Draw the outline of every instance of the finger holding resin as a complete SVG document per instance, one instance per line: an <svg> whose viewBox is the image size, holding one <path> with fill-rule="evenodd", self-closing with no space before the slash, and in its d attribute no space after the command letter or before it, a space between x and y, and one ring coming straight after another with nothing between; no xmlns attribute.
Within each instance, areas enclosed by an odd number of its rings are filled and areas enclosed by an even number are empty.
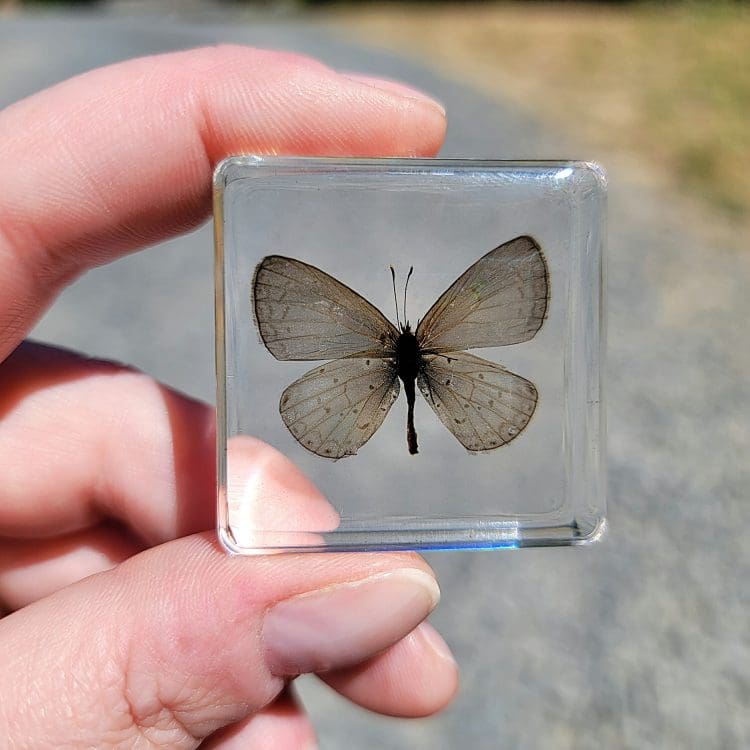
<svg viewBox="0 0 750 750"><path fill-rule="evenodd" d="M210 211L212 169L226 155L242 153L329 156L398 156L433 155L441 145L446 126L443 110L423 94L389 82L339 74L315 60L298 55L228 45L141 58L94 70L0 110L0 269L0 360L11 351L62 287L82 271L196 226Z"/></svg>
<svg viewBox="0 0 750 750"><path fill-rule="evenodd" d="M67 746L121 747L142 740L175 748L194 748L215 731L242 721L272 703L292 676L310 671L333 673L364 663L392 647L417 627L437 603L439 592L430 569L416 554L320 554L247 557L225 555L210 534L184 538L138 554L115 569L92 576L0 620L0 642L9 658L0 677L0 735L39 748ZM444 660L429 660L420 641L412 641L397 657L412 663L393 675L419 674L420 664L430 664L430 682L446 686L430 706L423 701L414 715L440 709L455 688L455 668ZM382 676L373 680L372 690L381 693L376 710L398 714L403 691L391 689ZM355 699L368 704L361 688Z"/></svg>

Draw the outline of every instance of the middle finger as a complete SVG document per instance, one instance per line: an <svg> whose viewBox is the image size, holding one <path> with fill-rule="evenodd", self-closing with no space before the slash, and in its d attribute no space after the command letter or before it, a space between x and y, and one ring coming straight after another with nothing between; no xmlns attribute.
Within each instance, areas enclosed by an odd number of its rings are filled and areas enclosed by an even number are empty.
<svg viewBox="0 0 750 750"><path fill-rule="evenodd" d="M25 341L0 367L0 456L3 466L3 483L0 489L0 536L22 538L54 537L84 529L110 517L122 522L145 543L156 543L211 527L214 517L215 459L214 416L211 408L166 388L145 375L112 363L88 359L74 353Z"/></svg>
<svg viewBox="0 0 750 750"><path fill-rule="evenodd" d="M135 538L120 523L104 522L98 526L51 539L37 540L0 539L0 605L11 611L16 610L86 577L111 568L144 549L144 544Z"/></svg>

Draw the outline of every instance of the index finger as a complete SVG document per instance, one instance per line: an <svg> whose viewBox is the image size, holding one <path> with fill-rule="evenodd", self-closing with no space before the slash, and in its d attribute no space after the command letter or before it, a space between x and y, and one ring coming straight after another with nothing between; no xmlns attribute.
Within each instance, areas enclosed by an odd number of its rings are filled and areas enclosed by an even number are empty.
<svg viewBox="0 0 750 750"><path fill-rule="evenodd" d="M446 128L442 109L423 95L400 86L338 74L314 60L295 55L236 47L217 47L138 59L86 73L0 111L0 196L0 269L0 360L16 346L61 286L84 270L132 250L196 226L209 212L212 166L231 152L334 156L432 155L439 149Z"/></svg>

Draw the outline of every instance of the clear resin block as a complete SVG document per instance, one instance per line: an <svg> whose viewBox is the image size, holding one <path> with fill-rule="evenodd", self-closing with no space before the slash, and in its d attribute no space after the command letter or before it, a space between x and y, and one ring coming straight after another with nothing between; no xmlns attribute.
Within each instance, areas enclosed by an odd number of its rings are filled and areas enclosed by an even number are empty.
<svg viewBox="0 0 750 750"><path fill-rule="evenodd" d="M406 159L322 159L233 156L218 166L215 177L218 494L219 538L230 552L249 553L288 551L483 548L578 544L598 539L605 525L604 417L601 378L604 312L602 298L606 184L601 168L586 162L507 162ZM309 486L281 456L260 446L259 439L290 459L309 481Z"/></svg>

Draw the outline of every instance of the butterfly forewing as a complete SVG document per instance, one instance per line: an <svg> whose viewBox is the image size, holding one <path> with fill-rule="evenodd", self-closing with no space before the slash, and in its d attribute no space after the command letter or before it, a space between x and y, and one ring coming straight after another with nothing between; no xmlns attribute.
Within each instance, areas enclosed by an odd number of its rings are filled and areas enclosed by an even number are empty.
<svg viewBox="0 0 750 750"><path fill-rule="evenodd" d="M370 358L348 358L327 363L308 372L289 386L282 394L279 407L282 419L292 434L302 446L320 456L334 459L355 454L360 447L369 440L382 423L399 393L399 383L395 368L389 360Z"/></svg>
<svg viewBox="0 0 750 750"><path fill-rule="evenodd" d="M505 243L486 254L466 270L440 297L423 318L417 329L417 337L421 350L428 352L447 352L468 349L516 344L531 339L542 325L546 312L548 296L547 267L540 248L531 237L522 236Z"/></svg>
<svg viewBox="0 0 750 750"><path fill-rule="evenodd" d="M377 309L361 296L318 268L294 259L276 255L265 257L257 266L253 280L253 309L258 330L264 343L273 356L280 360L327 360L348 357L386 356L393 351L399 332Z"/></svg>
<svg viewBox="0 0 750 750"><path fill-rule="evenodd" d="M455 352L448 354L430 355L424 356L418 377L418 387L441 421L469 451L484 451L494 449L512 440L526 427L536 407L537 391L532 383L494 363L464 352Z"/></svg>

